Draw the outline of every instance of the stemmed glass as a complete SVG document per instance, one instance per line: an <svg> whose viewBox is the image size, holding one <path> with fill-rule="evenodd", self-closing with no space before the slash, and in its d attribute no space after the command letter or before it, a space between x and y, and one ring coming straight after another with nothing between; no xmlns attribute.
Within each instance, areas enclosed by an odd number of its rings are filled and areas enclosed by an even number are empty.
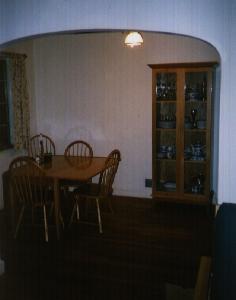
<svg viewBox="0 0 236 300"><path fill-rule="evenodd" d="M192 128L197 128L196 116L197 114L197 109L193 109L191 110L192 122Z"/></svg>

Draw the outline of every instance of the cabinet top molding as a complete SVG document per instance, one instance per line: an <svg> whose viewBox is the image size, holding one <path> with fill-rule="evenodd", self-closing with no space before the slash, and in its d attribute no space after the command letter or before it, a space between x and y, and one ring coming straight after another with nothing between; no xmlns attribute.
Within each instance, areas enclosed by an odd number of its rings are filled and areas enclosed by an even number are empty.
<svg viewBox="0 0 236 300"><path fill-rule="evenodd" d="M220 64L219 63L215 61L213 62L196 62L190 63L192 62L186 63L173 63L155 64L148 64L149 67L153 69L160 68L191 68L189 67L193 68L200 67L198 68L207 67L215 67Z"/></svg>

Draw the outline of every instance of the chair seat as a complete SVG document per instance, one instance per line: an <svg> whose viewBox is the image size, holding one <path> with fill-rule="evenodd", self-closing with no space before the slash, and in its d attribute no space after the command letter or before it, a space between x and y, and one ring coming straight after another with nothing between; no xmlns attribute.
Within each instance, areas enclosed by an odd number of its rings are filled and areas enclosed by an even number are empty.
<svg viewBox="0 0 236 300"><path fill-rule="evenodd" d="M61 180L60 182L60 186L63 188L68 188L72 187L75 188L79 187L83 185L83 183L81 183L75 180Z"/></svg>
<svg viewBox="0 0 236 300"><path fill-rule="evenodd" d="M95 183L86 183L88 184L80 185L82 186L74 190L75 195L83 196L90 197L88 196L95 197L99 194L99 184Z"/></svg>

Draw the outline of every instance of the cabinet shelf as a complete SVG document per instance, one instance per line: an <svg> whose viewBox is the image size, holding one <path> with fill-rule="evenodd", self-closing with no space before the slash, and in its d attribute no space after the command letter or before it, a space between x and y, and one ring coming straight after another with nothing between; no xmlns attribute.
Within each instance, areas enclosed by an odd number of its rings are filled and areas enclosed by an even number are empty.
<svg viewBox="0 0 236 300"><path fill-rule="evenodd" d="M156 131L171 131L169 132L173 131L176 131L176 128L156 128Z"/></svg>
<svg viewBox="0 0 236 300"><path fill-rule="evenodd" d="M189 164L193 163L194 165L194 163L201 164L205 164L207 162L204 158L204 160L194 160L188 159L190 160L184 160L184 163L191 163Z"/></svg>
<svg viewBox="0 0 236 300"><path fill-rule="evenodd" d="M176 104L176 100L170 100L164 99L166 100L162 100L158 99L160 100L156 100L156 103L167 103L170 104L168 103L172 104L170 103Z"/></svg>
<svg viewBox="0 0 236 300"><path fill-rule="evenodd" d="M192 133L196 132L194 133L201 132L206 133L207 131L206 127L205 129L196 128L198 129L186 129L185 127L184 131L187 132Z"/></svg>
<svg viewBox="0 0 236 300"><path fill-rule="evenodd" d="M156 158L156 161L167 162L176 162L176 159L162 158Z"/></svg>
<svg viewBox="0 0 236 300"><path fill-rule="evenodd" d="M198 99L200 100L197 99L193 99L195 100L185 100L186 105L187 104L196 103L207 104L207 100L203 100L205 101Z"/></svg>
<svg viewBox="0 0 236 300"><path fill-rule="evenodd" d="M207 63L190 64L179 64L149 65L152 69L152 101L153 115L152 134L153 148L152 161L153 163L152 194L154 198L168 199L167 201L175 200L177 199L184 203L189 203L204 204L208 203L211 186L211 145L212 117L211 119L213 98L212 87L215 63ZM162 185L163 182L175 182L176 188L169 189ZM168 149L173 149L174 156L171 159L162 154L167 153ZM200 157L205 159L191 159Z"/></svg>
<svg viewBox="0 0 236 300"><path fill-rule="evenodd" d="M190 195L199 196L204 196L204 193L202 192L193 192L188 189L185 189L185 193Z"/></svg>

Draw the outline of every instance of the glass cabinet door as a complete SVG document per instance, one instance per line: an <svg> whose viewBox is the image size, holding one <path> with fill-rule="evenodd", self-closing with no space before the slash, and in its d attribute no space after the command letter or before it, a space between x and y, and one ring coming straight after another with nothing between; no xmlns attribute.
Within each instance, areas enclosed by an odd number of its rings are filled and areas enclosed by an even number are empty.
<svg viewBox="0 0 236 300"><path fill-rule="evenodd" d="M191 194L198 194L200 195L205 193L207 170L207 156L206 149L208 148L207 141L207 126L208 122L207 117L207 109L208 103L207 94L207 79L208 73L203 71L196 72L185 72L185 85L184 126L184 192Z"/></svg>
<svg viewBox="0 0 236 300"><path fill-rule="evenodd" d="M155 119L156 133L154 149L156 155L155 171L156 175L156 191L161 191L176 192L176 106L177 90L176 86L177 80L177 74L173 72L160 72L156 74L156 88L155 92L156 98L156 114Z"/></svg>
<svg viewBox="0 0 236 300"><path fill-rule="evenodd" d="M209 196L211 188L211 183L212 159L211 155L212 133L212 105L214 98L212 92L214 86L215 62L187 63L165 64L157 64L149 65L152 69L152 136L152 196L159 201L176 201L186 203L190 203L205 204L209 202Z"/></svg>

